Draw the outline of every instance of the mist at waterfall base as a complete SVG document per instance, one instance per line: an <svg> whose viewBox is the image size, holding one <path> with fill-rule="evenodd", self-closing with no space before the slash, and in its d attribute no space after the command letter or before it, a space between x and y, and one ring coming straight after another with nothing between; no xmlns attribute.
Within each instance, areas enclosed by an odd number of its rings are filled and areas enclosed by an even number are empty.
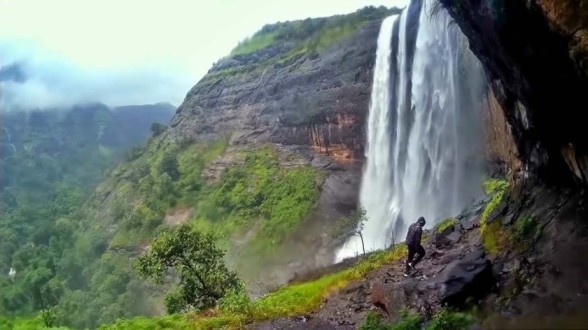
<svg viewBox="0 0 588 330"><path fill-rule="evenodd" d="M404 240L408 226L423 215L427 220L426 228L448 217L456 215L467 206L482 195L481 184L483 170L481 113L485 83L483 68L468 48L466 39L457 28L451 25L449 16L443 11L432 15L433 1L415 0L400 15L386 18L382 23L378 41L367 129L366 159L360 194L360 204L368 213L363 233L366 251L384 248ZM362 253L360 236L355 235L337 252L336 261Z"/></svg>

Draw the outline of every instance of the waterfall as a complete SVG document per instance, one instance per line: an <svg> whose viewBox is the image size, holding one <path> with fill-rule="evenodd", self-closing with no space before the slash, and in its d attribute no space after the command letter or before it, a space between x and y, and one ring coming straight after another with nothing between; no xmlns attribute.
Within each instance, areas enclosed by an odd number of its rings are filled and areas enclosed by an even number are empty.
<svg viewBox="0 0 588 330"><path fill-rule="evenodd" d="M363 235L367 251L383 248L394 242L403 241L409 225L420 216L425 216L429 228L437 222L458 213L481 194L481 180L483 169L481 146L481 112L484 77L481 65L469 50L465 38L457 28L451 26L449 16L443 11L431 17L430 12L432 1L414 0L400 15L386 18L382 23L379 34L367 128L366 160L360 194L360 205L366 209L368 219L364 226ZM359 237L353 236L338 253L337 260L356 255L361 251Z"/></svg>

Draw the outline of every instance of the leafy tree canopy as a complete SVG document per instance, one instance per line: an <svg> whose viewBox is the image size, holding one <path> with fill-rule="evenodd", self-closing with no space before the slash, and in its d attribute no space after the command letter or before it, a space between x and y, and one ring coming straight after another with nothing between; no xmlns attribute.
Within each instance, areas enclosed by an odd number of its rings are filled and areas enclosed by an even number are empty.
<svg viewBox="0 0 588 330"><path fill-rule="evenodd" d="M198 231L188 225L184 225L173 231L163 233L154 240L149 250L137 260L135 266L142 276L151 278L158 284L162 284L165 280L166 276L172 269L179 277L179 283L175 289L167 295L165 302L169 313L175 313L192 309L201 309L213 307L227 292L238 289L242 286L236 274L228 269L224 263L224 252L215 245L216 238L211 234Z"/></svg>

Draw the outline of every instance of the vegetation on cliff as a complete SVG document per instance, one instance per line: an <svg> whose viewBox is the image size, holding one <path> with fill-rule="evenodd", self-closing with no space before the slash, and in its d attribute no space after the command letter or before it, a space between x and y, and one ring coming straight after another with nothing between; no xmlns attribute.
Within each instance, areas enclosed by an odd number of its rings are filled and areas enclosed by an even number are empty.
<svg viewBox="0 0 588 330"><path fill-rule="evenodd" d="M399 12L400 9L381 7L366 7L348 15L342 15L325 18L308 18L304 20L277 23L265 25L261 30L256 33L250 38L243 41L236 47L232 50L231 55L238 55L251 53L272 46L295 43L297 48L302 49L306 52L315 52L331 45L351 34L367 21L382 19L388 16Z"/></svg>
<svg viewBox="0 0 588 330"><path fill-rule="evenodd" d="M243 41L233 49L230 56L218 62L201 81L198 85L205 86L214 85L223 79L251 72L262 74L264 70L289 66L289 70L295 70L294 63L304 57L314 58L334 44L347 38L363 26L366 22L385 18L390 15L399 13L400 9L382 7L366 7L351 14L320 18L308 18L303 20L283 22L268 24L250 38Z"/></svg>

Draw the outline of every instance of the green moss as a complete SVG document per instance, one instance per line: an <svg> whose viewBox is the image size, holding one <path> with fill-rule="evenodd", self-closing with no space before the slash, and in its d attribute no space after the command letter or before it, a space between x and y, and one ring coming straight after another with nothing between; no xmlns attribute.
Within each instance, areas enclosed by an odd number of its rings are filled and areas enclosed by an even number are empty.
<svg viewBox="0 0 588 330"><path fill-rule="evenodd" d="M494 222L487 224L482 232L482 238L484 247L487 253L491 255L497 255L501 247L505 241L505 235L506 233L503 229L500 221L494 221Z"/></svg>
<svg viewBox="0 0 588 330"><path fill-rule="evenodd" d="M448 228L457 224L459 222L454 218L447 218L440 222L436 227L434 231L437 233L441 233L442 232Z"/></svg>
<svg viewBox="0 0 588 330"><path fill-rule="evenodd" d="M494 210L502 201L507 191L508 187L508 183L506 180L494 179L489 179L484 182L483 186L486 193L492 197L489 202L484 209L480 221L483 230L489 216Z"/></svg>

